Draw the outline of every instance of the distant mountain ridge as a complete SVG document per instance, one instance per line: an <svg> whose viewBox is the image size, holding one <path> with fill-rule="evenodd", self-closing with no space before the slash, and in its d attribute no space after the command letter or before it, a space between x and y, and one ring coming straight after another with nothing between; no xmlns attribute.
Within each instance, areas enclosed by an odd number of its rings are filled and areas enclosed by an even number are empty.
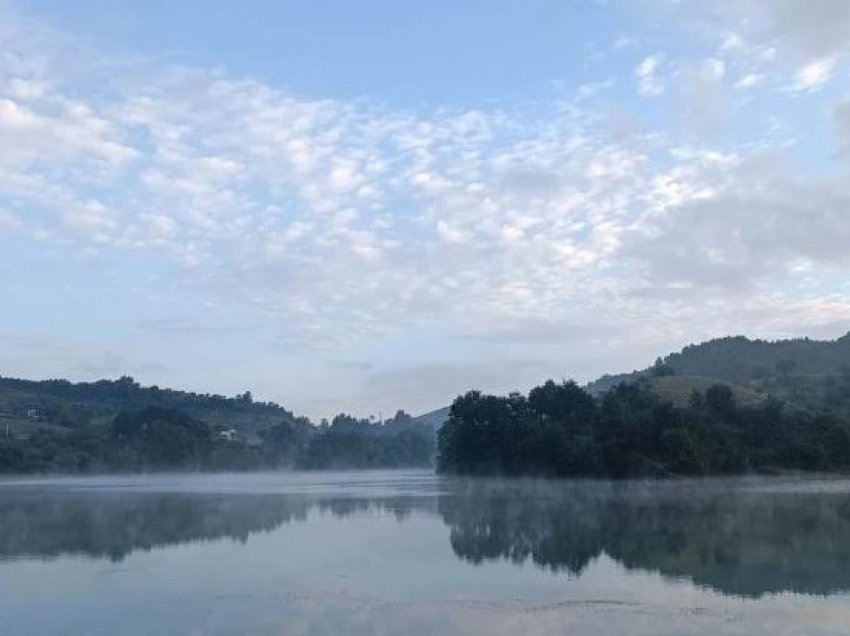
<svg viewBox="0 0 850 636"><path fill-rule="evenodd" d="M760 382L772 376L806 376L835 374L850 370L850 333L835 340L815 340L804 338L770 341L737 336L718 338L699 344L686 346L680 352L670 354L656 362L656 366L621 374L605 375L586 386L591 393L600 394L623 382L633 382L643 378L653 376L653 369L661 365L679 376L696 376L732 383Z"/></svg>

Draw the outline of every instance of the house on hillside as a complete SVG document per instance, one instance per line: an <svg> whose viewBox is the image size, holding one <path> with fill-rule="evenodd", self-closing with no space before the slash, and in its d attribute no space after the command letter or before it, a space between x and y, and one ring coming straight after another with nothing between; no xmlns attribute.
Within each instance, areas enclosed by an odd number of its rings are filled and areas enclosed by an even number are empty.
<svg viewBox="0 0 850 636"><path fill-rule="evenodd" d="M223 430L219 432L219 438L228 441L237 441L238 432L234 429L226 429L228 430Z"/></svg>

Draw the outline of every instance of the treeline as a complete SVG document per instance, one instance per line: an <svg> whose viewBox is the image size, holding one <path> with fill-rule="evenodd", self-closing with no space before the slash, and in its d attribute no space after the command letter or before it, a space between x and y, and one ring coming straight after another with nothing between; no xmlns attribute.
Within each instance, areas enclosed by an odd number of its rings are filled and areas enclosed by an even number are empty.
<svg viewBox="0 0 850 636"><path fill-rule="evenodd" d="M125 406L144 405L159 402L167 402L170 408L213 407L229 410L240 410L251 404L255 408L292 414L275 402L255 402L250 391L233 397L207 393L203 394L160 387L156 385L146 387L141 385L133 378L125 375L115 380L103 379L92 382L84 382L74 383L64 379L30 380L0 376L0 389L12 390L33 395L42 395L69 400L86 401L94 401L104 403L119 403Z"/></svg>
<svg viewBox="0 0 850 636"><path fill-rule="evenodd" d="M26 439L10 437L0 438L0 473L83 473L182 470L247 470L281 468L352 468L426 466L431 464L435 445L433 430L411 423L411 418L402 412L386 423L373 423L340 414L332 423L316 427L302 420L284 420L261 431L256 441L250 441L220 427L211 426L178 409L149 407L141 410L126 410L119 413L108 426L77 426L63 433L47 429L36 430Z"/></svg>
<svg viewBox="0 0 850 636"><path fill-rule="evenodd" d="M616 478L654 476L735 474L790 469L814 471L840 471L850 469L850 424L845 417L824 408L819 410L792 409L771 397L756 405L739 404L729 386L717 384L702 392L694 391L686 406L675 406L654 393L647 382L620 384L597 398L571 381L558 384L550 380L525 396L517 393L504 397L485 395L475 391L457 398L451 407L449 419L439 433L438 470L448 473Z"/></svg>

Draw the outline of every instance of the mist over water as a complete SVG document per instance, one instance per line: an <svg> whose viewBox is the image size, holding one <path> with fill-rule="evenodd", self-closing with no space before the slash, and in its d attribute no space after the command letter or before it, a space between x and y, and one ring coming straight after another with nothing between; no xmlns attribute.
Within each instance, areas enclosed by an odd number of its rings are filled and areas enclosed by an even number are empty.
<svg viewBox="0 0 850 636"><path fill-rule="evenodd" d="M746 478L672 482L617 482L502 480L439 478L426 471L384 471L376 472L171 475L0 481L0 634L70 634L511 634L586 633L629 634L845 634L850 618L850 481Z"/></svg>

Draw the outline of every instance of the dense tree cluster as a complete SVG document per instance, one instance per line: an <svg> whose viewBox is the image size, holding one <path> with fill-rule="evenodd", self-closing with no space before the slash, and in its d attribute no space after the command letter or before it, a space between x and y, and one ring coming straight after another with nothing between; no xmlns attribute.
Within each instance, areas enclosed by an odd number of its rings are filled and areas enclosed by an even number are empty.
<svg viewBox="0 0 850 636"><path fill-rule="evenodd" d="M382 423L354 420L348 416L338 416L330 426L318 427L299 421L284 420L261 431L255 444L237 436L223 435L221 430L176 409L149 407L138 411L122 411L106 426L84 426L61 432L45 429L36 430L27 438L0 438L0 473L142 471L173 470L243 470L294 467L309 469L426 466L431 464L435 445L433 429L409 424L409 415Z"/></svg>
<svg viewBox="0 0 850 636"><path fill-rule="evenodd" d="M296 466L304 468L341 468L353 466L364 468L371 467L422 467L432 465L435 448L435 436L432 428L414 423L412 418L402 411L398 411L394 418L381 423L374 423L367 419L357 419L345 414L337 415L330 425L323 425L300 456Z"/></svg>
<svg viewBox="0 0 850 636"><path fill-rule="evenodd" d="M457 398L451 407L449 420L439 433L438 469L448 473L605 477L730 474L783 469L814 470L845 470L850 468L850 424L846 418L827 410L791 409L778 400L769 398L756 405L739 405L730 387L718 384L701 393L694 392L687 406L675 406L657 395L646 382L618 385L597 399L573 382L557 384L551 380L524 396L516 393L503 398L474 391Z"/></svg>

